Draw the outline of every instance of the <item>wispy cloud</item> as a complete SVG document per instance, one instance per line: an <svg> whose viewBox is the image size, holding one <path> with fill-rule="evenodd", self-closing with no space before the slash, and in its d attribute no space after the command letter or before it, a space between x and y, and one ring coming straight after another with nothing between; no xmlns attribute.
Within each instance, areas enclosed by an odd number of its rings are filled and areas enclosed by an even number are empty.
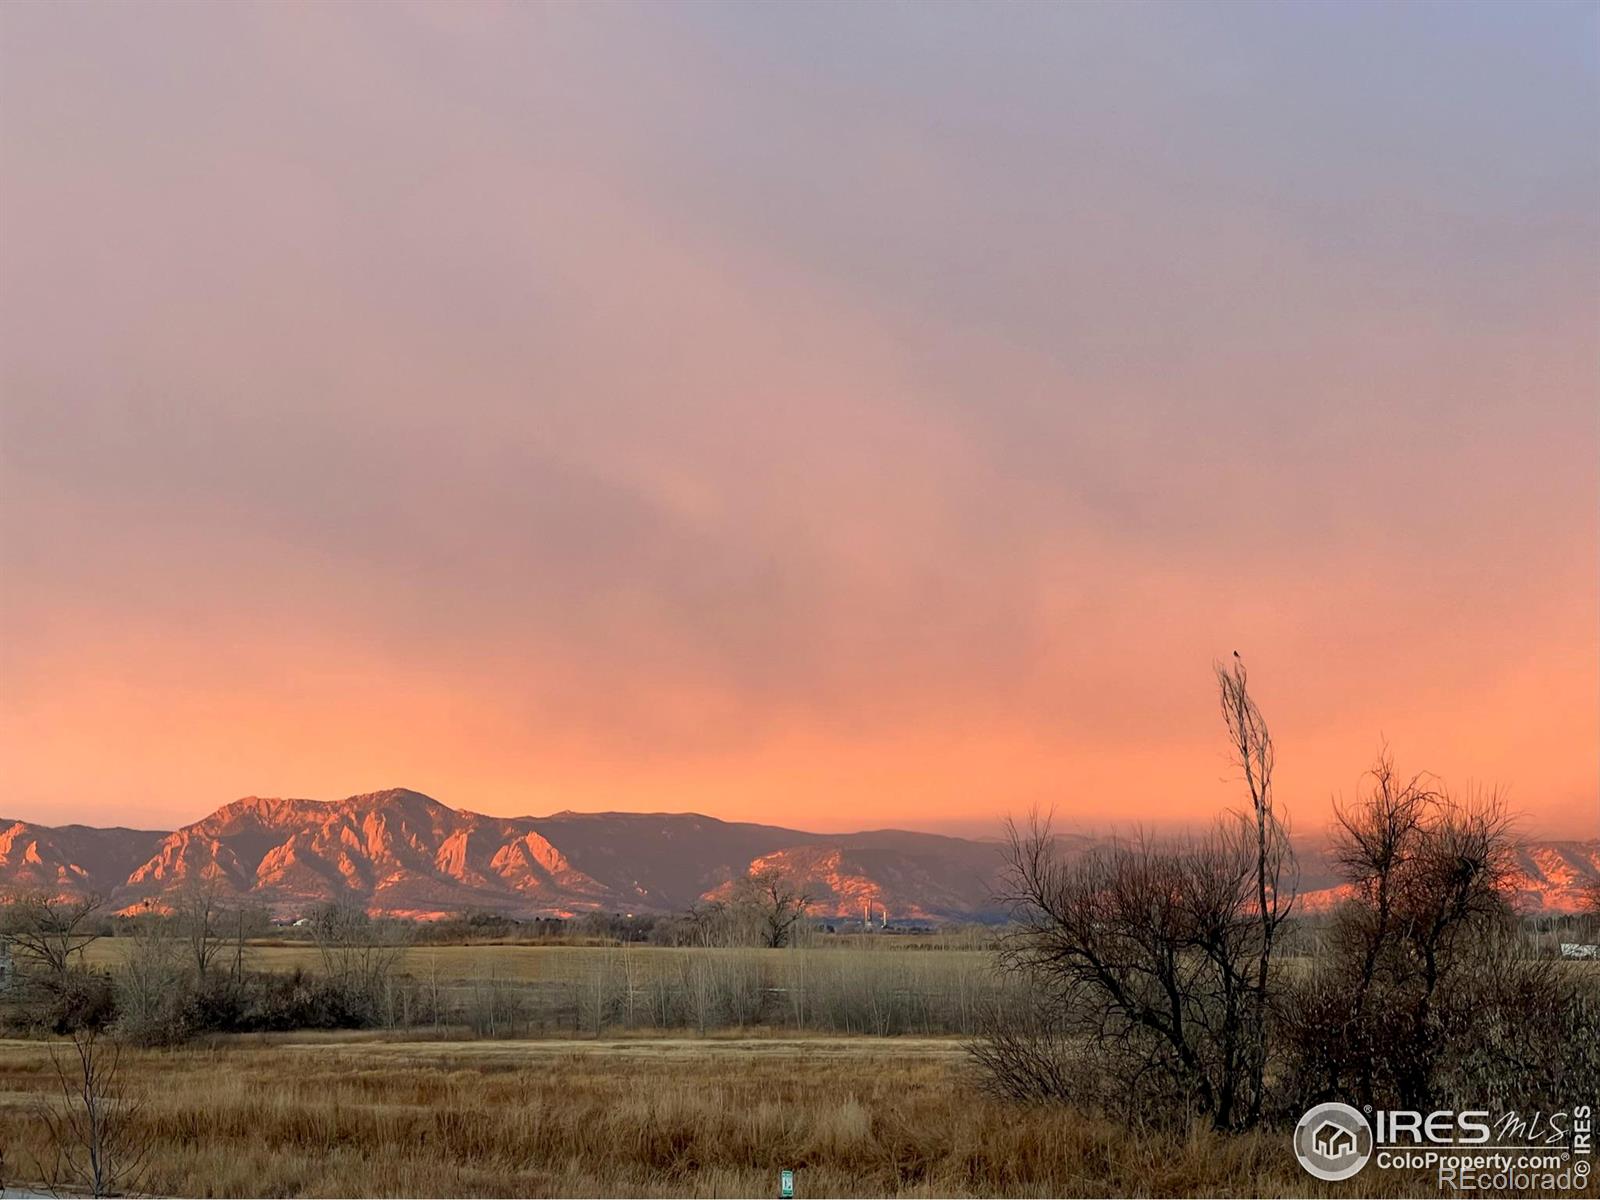
<svg viewBox="0 0 1600 1200"><path fill-rule="evenodd" d="M242 791L329 795L403 783L480 810L669 806L830 826L977 820L1042 798L1093 822L1135 811L1165 821L1208 811L1226 792L1206 671L1211 657L1245 649L1280 732L1285 789L1313 823L1386 733L1400 754L1453 778L1504 779L1544 827L1593 832L1600 716L1595 385L1600 100L1593 7L1144 6L980 7L482 6L11 6L0 13L0 311L4 758L11 816L171 823Z"/></svg>

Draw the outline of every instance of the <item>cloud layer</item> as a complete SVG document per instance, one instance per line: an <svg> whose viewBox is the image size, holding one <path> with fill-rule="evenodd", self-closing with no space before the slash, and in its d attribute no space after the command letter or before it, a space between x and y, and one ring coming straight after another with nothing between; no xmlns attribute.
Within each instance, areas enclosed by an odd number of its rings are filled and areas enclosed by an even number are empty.
<svg viewBox="0 0 1600 1200"><path fill-rule="evenodd" d="M1594 835L1600 816L1597 403L1600 94L1594 7L1304 7L9 5L1 14L0 525L5 641L0 664L7 816L169 825L244 792L330 796L403 783L485 812L658 807L831 828L889 823L975 828L1036 801L1088 823L1191 820L1228 797L1208 664L1244 650L1278 734L1284 794L1313 826L1387 736L1403 762L1459 781L1505 782L1539 829Z"/></svg>

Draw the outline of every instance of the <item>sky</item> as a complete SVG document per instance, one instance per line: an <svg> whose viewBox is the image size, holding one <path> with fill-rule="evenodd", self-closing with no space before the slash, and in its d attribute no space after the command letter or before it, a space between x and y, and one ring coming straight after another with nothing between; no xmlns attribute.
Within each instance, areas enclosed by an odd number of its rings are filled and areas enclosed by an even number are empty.
<svg viewBox="0 0 1600 1200"><path fill-rule="evenodd" d="M1532 834L1600 835L1600 7L1596 4L144 4L0 6L0 816L170 828L241 795L339 796L404 785L474 811L683 810L824 830L898 826L981 834L1037 804L1078 828L1196 823L1241 795L1228 765L1211 664L1240 651L1278 745L1278 792L1300 831L1318 830L1381 748L1458 789L1503 786Z"/></svg>

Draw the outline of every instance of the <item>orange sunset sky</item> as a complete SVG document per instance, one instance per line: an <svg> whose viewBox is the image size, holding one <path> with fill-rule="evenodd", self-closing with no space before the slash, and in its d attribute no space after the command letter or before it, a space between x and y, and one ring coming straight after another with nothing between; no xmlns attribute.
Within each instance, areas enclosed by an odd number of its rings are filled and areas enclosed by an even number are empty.
<svg viewBox="0 0 1600 1200"><path fill-rule="evenodd" d="M1596 5L407 5L10 3L0 14L0 817L170 828L243 794L333 797L402 784L477 811L686 810L828 830L894 825L981 834L1036 802L1085 827L1197 821L1232 798L1210 668L1239 648L1279 743L1279 790L1301 830L1319 828L1386 737L1403 768L1434 770L1453 785L1503 783L1540 835L1600 835L1600 32Z"/></svg>

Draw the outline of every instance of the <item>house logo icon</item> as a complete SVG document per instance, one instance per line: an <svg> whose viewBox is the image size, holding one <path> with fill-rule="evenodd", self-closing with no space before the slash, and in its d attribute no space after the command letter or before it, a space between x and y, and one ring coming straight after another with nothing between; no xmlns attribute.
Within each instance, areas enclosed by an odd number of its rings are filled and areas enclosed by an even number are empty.
<svg viewBox="0 0 1600 1200"><path fill-rule="evenodd" d="M1331 1102L1315 1106L1302 1117L1295 1128L1293 1142L1296 1157L1308 1173L1321 1180L1335 1182L1350 1178L1360 1171L1371 1157L1374 1141L1371 1127L1364 1114L1348 1104Z"/></svg>
<svg viewBox="0 0 1600 1200"><path fill-rule="evenodd" d="M1341 1159L1356 1152L1356 1142L1355 1135L1343 1126L1329 1119L1317 1128L1313 1136L1313 1145L1318 1152L1331 1159Z"/></svg>

